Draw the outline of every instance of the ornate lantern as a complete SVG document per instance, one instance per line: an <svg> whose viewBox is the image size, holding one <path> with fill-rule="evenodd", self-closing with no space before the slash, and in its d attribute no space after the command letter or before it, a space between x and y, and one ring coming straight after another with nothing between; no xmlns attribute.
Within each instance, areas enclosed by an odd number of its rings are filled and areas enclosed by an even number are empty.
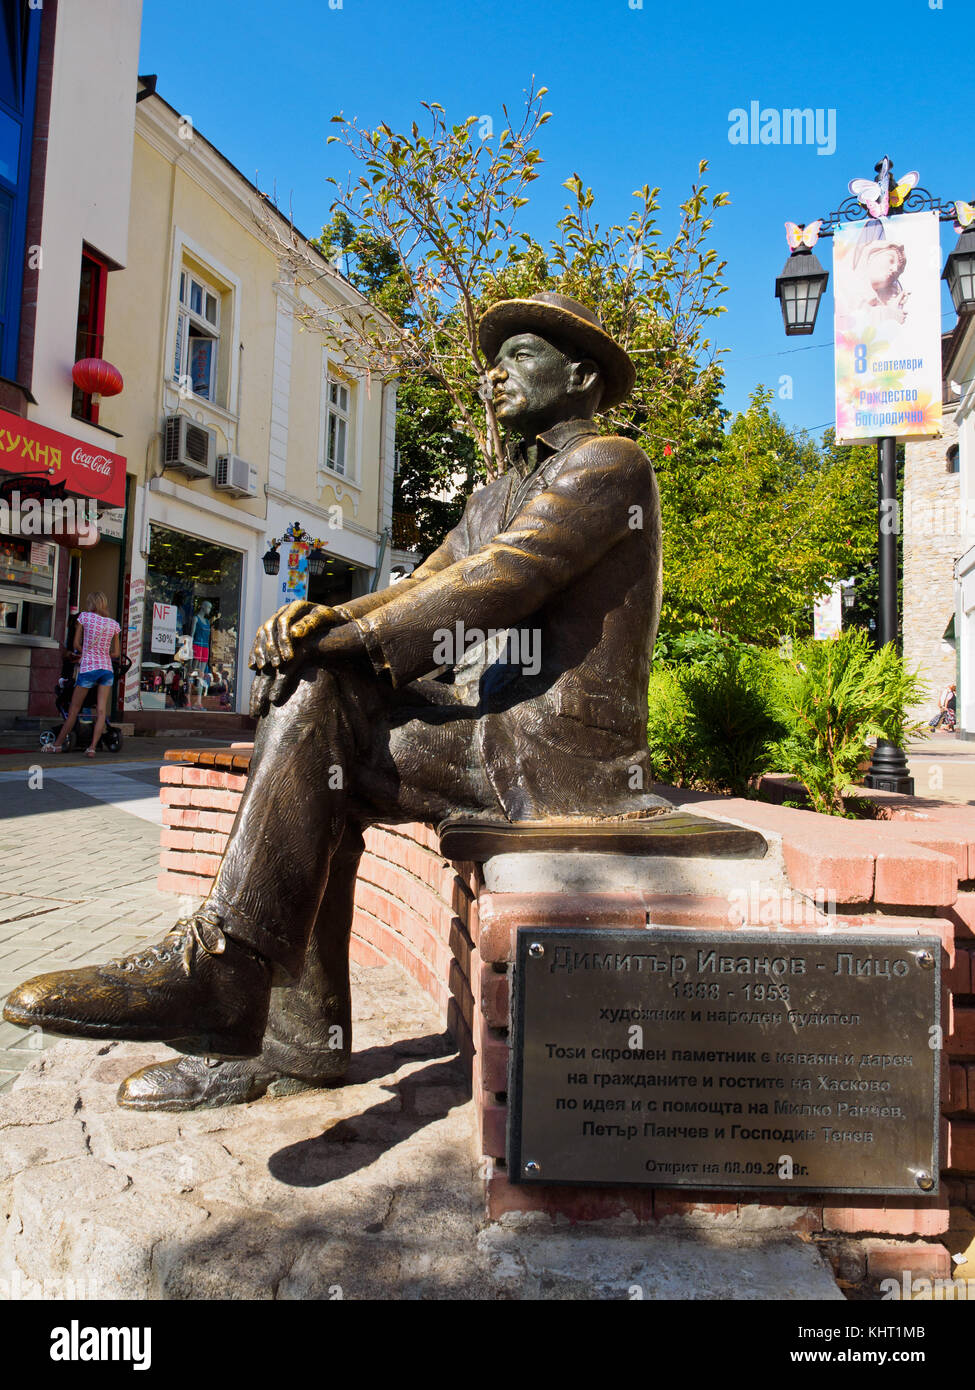
<svg viewBox="0 0 975 1390"><path fill-rule="evenodd" d="M780 301L786 336L808 335L813 333L820 302L828 280L828 274L810 249L801 244L790 256L775 283L775 295Z"/></svg>
<svg viewBox="0 0 975 1390"><path fill-rule="evenodd" d="M942 277L947 282L955 310L959 316L975 309L975 226L962 232L954 249L947 258Z"/></svg>
<svg viewBox="0 0 975 1390"><path fill-rule="evenodd" d="M86 395L109 397L119 394L123 389L123 378L115 366L101 358L84 358L75 363L72 369L72 378L75 385Z"/></svg>

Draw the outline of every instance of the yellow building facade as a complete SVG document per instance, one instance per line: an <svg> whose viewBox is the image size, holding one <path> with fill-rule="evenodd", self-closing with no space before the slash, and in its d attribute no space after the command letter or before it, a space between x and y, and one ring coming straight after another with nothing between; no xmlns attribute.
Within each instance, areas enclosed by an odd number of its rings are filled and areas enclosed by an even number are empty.
<svg viewBox="0 0 975 1390"><path fill-rule="evenodd" d="M292 596L335 603L388 582L395 425L395 388L351 368L334 346L342 332L322 332L315 323L338 323L364 305L361 296L180 113L152 91L136 104L127 264L107 277L103 355L122 371L124 391L100 403L99 426L114 433L127 460L123 623L126 652L134 661L123 692L126 717L145 723L199 710L246 711L250 676L245 662L256 627ZM297 283L289 266L288 245L315 272L313 288ZM280 572L268 575L264 562L272 541L279 541ZM309 539L321 540L325 553L309 565ZM87 559L95 576L101 545Z"/></svg>

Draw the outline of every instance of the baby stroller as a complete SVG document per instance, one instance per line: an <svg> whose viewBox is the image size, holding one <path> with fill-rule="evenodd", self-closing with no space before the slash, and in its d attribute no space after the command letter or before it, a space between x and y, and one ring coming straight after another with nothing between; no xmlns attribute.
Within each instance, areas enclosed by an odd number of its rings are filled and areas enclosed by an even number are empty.
<svg viewBox="0 0 975 1390"><path fill-rule="evenodd" d="M96 717L96 688L92 687L79 713L75 725L63 741L64 751L83 750L90 746ZM67 719L76 683L76 662L69 657L62 663L62 673L55 686L54 697L57 711L63 721ZM115 753L120 749L123 739L122 731L108 720L98 744L99 750ZM111 659L116 682L127 673L133 662L127 657ZM41 733L39 740L41 746L53 744L58 731L49 729Z"/></svg>

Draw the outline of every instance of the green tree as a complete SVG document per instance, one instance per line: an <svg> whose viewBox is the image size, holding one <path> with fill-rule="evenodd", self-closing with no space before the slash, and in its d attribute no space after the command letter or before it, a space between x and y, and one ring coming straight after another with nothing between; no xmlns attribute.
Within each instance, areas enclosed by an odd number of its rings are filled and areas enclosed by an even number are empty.
<svg viewBox="0 0 975 1390"><path fill-rule="evenodd" d="M396 448L398 465L394 482L392 544L426 555L438 546L448 530L457 523L477 478L479 457L476 444L458 421L452 398L443 383L432 374L407 373L399 380L397 394ZM409 287L394 247L369 228L355 225L345 212L338 208L313 244L332 262L340 266L351 284L398 326L406 325L412 316Z"/></svg>
<svg viewBox="0 0 975 1390"><path fill-rule="evenodd" d="M870 450L820 449L808 436L789 431L770 407L772 391L757 387L748 409L735 417L710 463L698 453L687 460L678 455L673 466L661 472L667 583L662 628L666 634L700 626L768 646L781 634L808 631L813 601L836 581L856 572L875 548L875 508Z"/></svg>
<svg viewBox="0 0 975 1390"><path fill-rule="evenodd" d="M626 221L603 228L594 219L595 196L577 174L565 182L571 197L547 247L513 226L542 157L532 142L549 116L539 108L545 88L529 91L520 126L509 120L496 140L474 118L450 127L439 104L426 104L428 130L397 134L385 125L370 133L339 117L340 136L360 166L339 196L317 246L365 296L365 305L340 325L308 315L355 366L400 380L397 448L400 460L395 502L401 544L412 534L424 552L436 546L474 484L492 477L506 465L477 341L477 325L484 310L500 298L529 296L543 289L559 290L591 306L638 366L635 392L600 427L636 437L657 465L677 451L705 451L720 435L721 362L706 329L721 310L723 264L709 245L713 210L727 202L727 194L711 193L699 177L680 209L677 232L667 240L658 225L659 190L645 186L634 193L634 210ZM296 246L286 254L298 282L320 271L303 263Z"/></svg>
<svg viewBox="0 0 975 1390"><path fill-rule="evenodd" d="M520 121L512 120L504 107L505 127L495 136L478 116L450 126L439 103L424 103L425 125L397 133L384 123L371 132L338 115L332 140L343 143L357 165L343 187L337 183L331 230L321 241L326 254L357 255L359 269L389 278L386 293L343 315L342 323L309 310L307 317L339 346L347 361L381 376L418 377L443 387L452 401L454 420L479 451L479 477L488 479L504 469L504 449L477 340L478 323L485 307L502 297L557 288L589 304L638 363L639 378L633 399L603 423L661 446L695 415L699 396L721 378L716 354L706 334L709 321L720 312L722 266L709 244L713 211L728 199L697 181L681 207L677 233L668 241L658 224L658 190L645 186L634 193L634 210L626 222L603 228L593 219L594 194L576 174L565 183L572 196L547 249L515 226L542 161L536 138L550 114L540 108L546 89L530 87ZM281 250L299 282L320 275L320 268L303 263L299 247L284 240Z"/></svg>

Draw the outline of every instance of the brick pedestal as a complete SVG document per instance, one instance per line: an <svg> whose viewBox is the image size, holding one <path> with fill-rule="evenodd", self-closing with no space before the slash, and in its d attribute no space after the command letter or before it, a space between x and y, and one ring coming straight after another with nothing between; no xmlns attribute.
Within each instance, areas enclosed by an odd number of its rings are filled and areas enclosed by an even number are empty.
<svg viewBox="0 0 975 1390"><path fill-rule="evenodd" d="M487 1212L493 1219L512 1212L540 1211L578 1221L613 1217L750 1231L789 1230L841 1245L852 1237L872 1236L872 1265L886 1268L910 1244L910 1270L940 1278L948 1255L939 1239L949 1228L949 1202L975 1199L975 893L967 890L975 874L975 809L883 796L883 821L855 823L751 801L688 797L664 789L673 799L693 802L693 812L758 828L780 850L791 888L719 897L625 892L587 894L487 892L478 864L445 860L434 828L418 824L370 827L356 891L352 957L365 967L395 961L408 971L438 1005L469 1069L485 1166ZM504 1167L512 965L516 928L533 924L641 929L649 922L731 932L744 926L779 931L869 930L941 937L947 994L943 1099L944 1133L942 1194L933 1198L873 1198L804 1194L754 1200L754 1195L626 1188L527 1187L509 1184ZM163 822L159 889L200 898L216 872L246 780L249 748L225 752L170 752L162 774Z"/></svg>

